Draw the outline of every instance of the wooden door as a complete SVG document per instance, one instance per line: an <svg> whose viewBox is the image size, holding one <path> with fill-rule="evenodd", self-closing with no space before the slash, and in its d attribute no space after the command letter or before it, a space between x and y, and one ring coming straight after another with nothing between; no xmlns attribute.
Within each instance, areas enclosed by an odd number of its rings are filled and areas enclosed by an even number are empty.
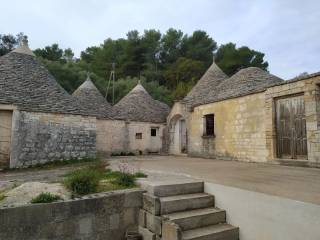
<svg viewBox="0 0 320 240"><path fill-rule="evenodd" d="M12 116L12 111L4 111L0 110L0 169L9 166L10 158L10 154L11 136Z"/></svg>
<svg viewBox="0 0 320 240"><path fill-rule="evenodd" d="M305 108L304 100L303 96L294 96L294 97L279 99L276 102L276 120L277 142L277 151L278 157L282 158L301 159L307 159L307 144L306 131Z"/></svg>

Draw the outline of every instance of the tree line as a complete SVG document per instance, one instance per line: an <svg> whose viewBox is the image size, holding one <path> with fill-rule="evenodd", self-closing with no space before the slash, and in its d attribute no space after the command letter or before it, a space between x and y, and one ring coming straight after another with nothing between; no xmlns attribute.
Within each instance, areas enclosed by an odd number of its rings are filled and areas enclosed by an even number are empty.
<svg viewBox="0 0 320 240"><path fill-rule="evenodd" d="M82 51L79 57L75 57L71 48L61 49L57 43L41 48L35 49L34 53L64 88L71 93L85 80L87 71L91 73L91 77L101 92L105 95L110 72L112 68L112 63L115 63L116 82L114 86L115 90L115 101L119 100L140 80L153 97L169 104L174 100L183 98L192 88L210 65L214 58L217 65L228 75L232 75L240 69L251 66L259 67L267 71L268 63L264 58L265 54L245 46L238 47L233 43L229 43L218 46L217 42L204 31L200 30L195 31L190 35L184 33L180 30L171 28L164 33L153 29L145 30L142 34L135 30L127 32L126 38L113 39L108 38L98 46L91 46ZM11 34L0 34L0 56L5 54L15 48L24 35L20 33L15 36ZM108 92L108 100L111 101L111 94Z"/></svg>

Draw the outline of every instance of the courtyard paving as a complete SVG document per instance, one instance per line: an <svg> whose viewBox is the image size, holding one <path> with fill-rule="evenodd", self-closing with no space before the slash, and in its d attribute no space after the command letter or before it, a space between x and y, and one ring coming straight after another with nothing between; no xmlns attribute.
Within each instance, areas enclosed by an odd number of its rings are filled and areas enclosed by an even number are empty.
<svg viewBox="0 0 320 240"><path fill-rule="evenodd" d="M132 168L152 173L156 173L158 179L163 173L163 179L166 179L167 175L175 174L200 179L206 181L238 188L292 199L300 201L312 203L320 205L320 169L312 168L294 167L268 164L240 162L198 158L193 158L182 156L143 156L141 157L131 157L111 158L111 165L115 166L121 162L126 162Z"/></svg>
<svg viewBox="0 0 320 240"><path fill-rule="evenodd" d="M250 163L198 158L193 158L182 156L160 156L153 155L149 156L144 156L116 157L103 159L109 162L113 168L117 168L122 165L126 165L126 168L131 169L144 171L148 173L150 177L158 181L179 179L184 178L195 178L210 182L248 190L292 199L300 201L312 203L320 205L320 169L312 168L294 167L256 163ZM76 165L61 167L50 169L37 169L18 171L0 172L0 190L9 188L14 185L19 185L26 182L36 181L43 182L56 182L60 180L66 172L84 165Z"/></svg>

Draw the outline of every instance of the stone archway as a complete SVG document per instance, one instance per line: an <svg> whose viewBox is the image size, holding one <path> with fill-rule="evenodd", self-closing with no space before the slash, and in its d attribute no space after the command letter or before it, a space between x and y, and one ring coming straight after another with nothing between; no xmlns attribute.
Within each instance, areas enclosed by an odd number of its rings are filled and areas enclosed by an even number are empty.
<svg viewBox="0 0 320 240"><path fill-rule="evenodd" d="M172 154L186 154L187 152L187 132L186 121L181 114L176 114L170 119L169 124L169 153Z"/></svg>

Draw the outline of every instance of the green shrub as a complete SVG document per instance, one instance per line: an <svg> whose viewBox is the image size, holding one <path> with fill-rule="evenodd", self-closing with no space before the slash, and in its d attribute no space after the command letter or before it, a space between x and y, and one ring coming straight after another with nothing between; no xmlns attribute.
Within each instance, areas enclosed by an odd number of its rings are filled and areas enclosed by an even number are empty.
<svg viewBox="0 0 320 240"><path fill-rule="evenodd" d="M31 203L49 203L54 202L62 199L61 198L59 195L57 195L47 192L43 192L41 193L31 200Z"/></svg>
<svg viewBox="0 0 320 240"><path fill-rule="evenodd" d="M136 177L133 174L129 173L121 172L116 173L118 174L112 181L112 183L120 186L127 187L132 187L136 186L135 181Z"/></svg>
<svg viewBox="0 0 320 240"><path fill-rule="evenodd" d="M79 195L83 195L96 192L99 184L99 180L100 180L102 176L100 171L94 169L86 168L84 169L76 170L69 173L66 177L65 182L64 182L66 187L74 193Z"/></svg>
<svg viewBox="0 0 320 240"><path fill-rule="evenodd" d="M5 195L0 193L0 201L4 200L6 197Z"/></svg>
<svg viewBox="0 0 320 240"><path fill-rule="evenodd" d="M146 174L140 171L137 172L133 175L137 178L145 178L148 176Z"/></svg>

